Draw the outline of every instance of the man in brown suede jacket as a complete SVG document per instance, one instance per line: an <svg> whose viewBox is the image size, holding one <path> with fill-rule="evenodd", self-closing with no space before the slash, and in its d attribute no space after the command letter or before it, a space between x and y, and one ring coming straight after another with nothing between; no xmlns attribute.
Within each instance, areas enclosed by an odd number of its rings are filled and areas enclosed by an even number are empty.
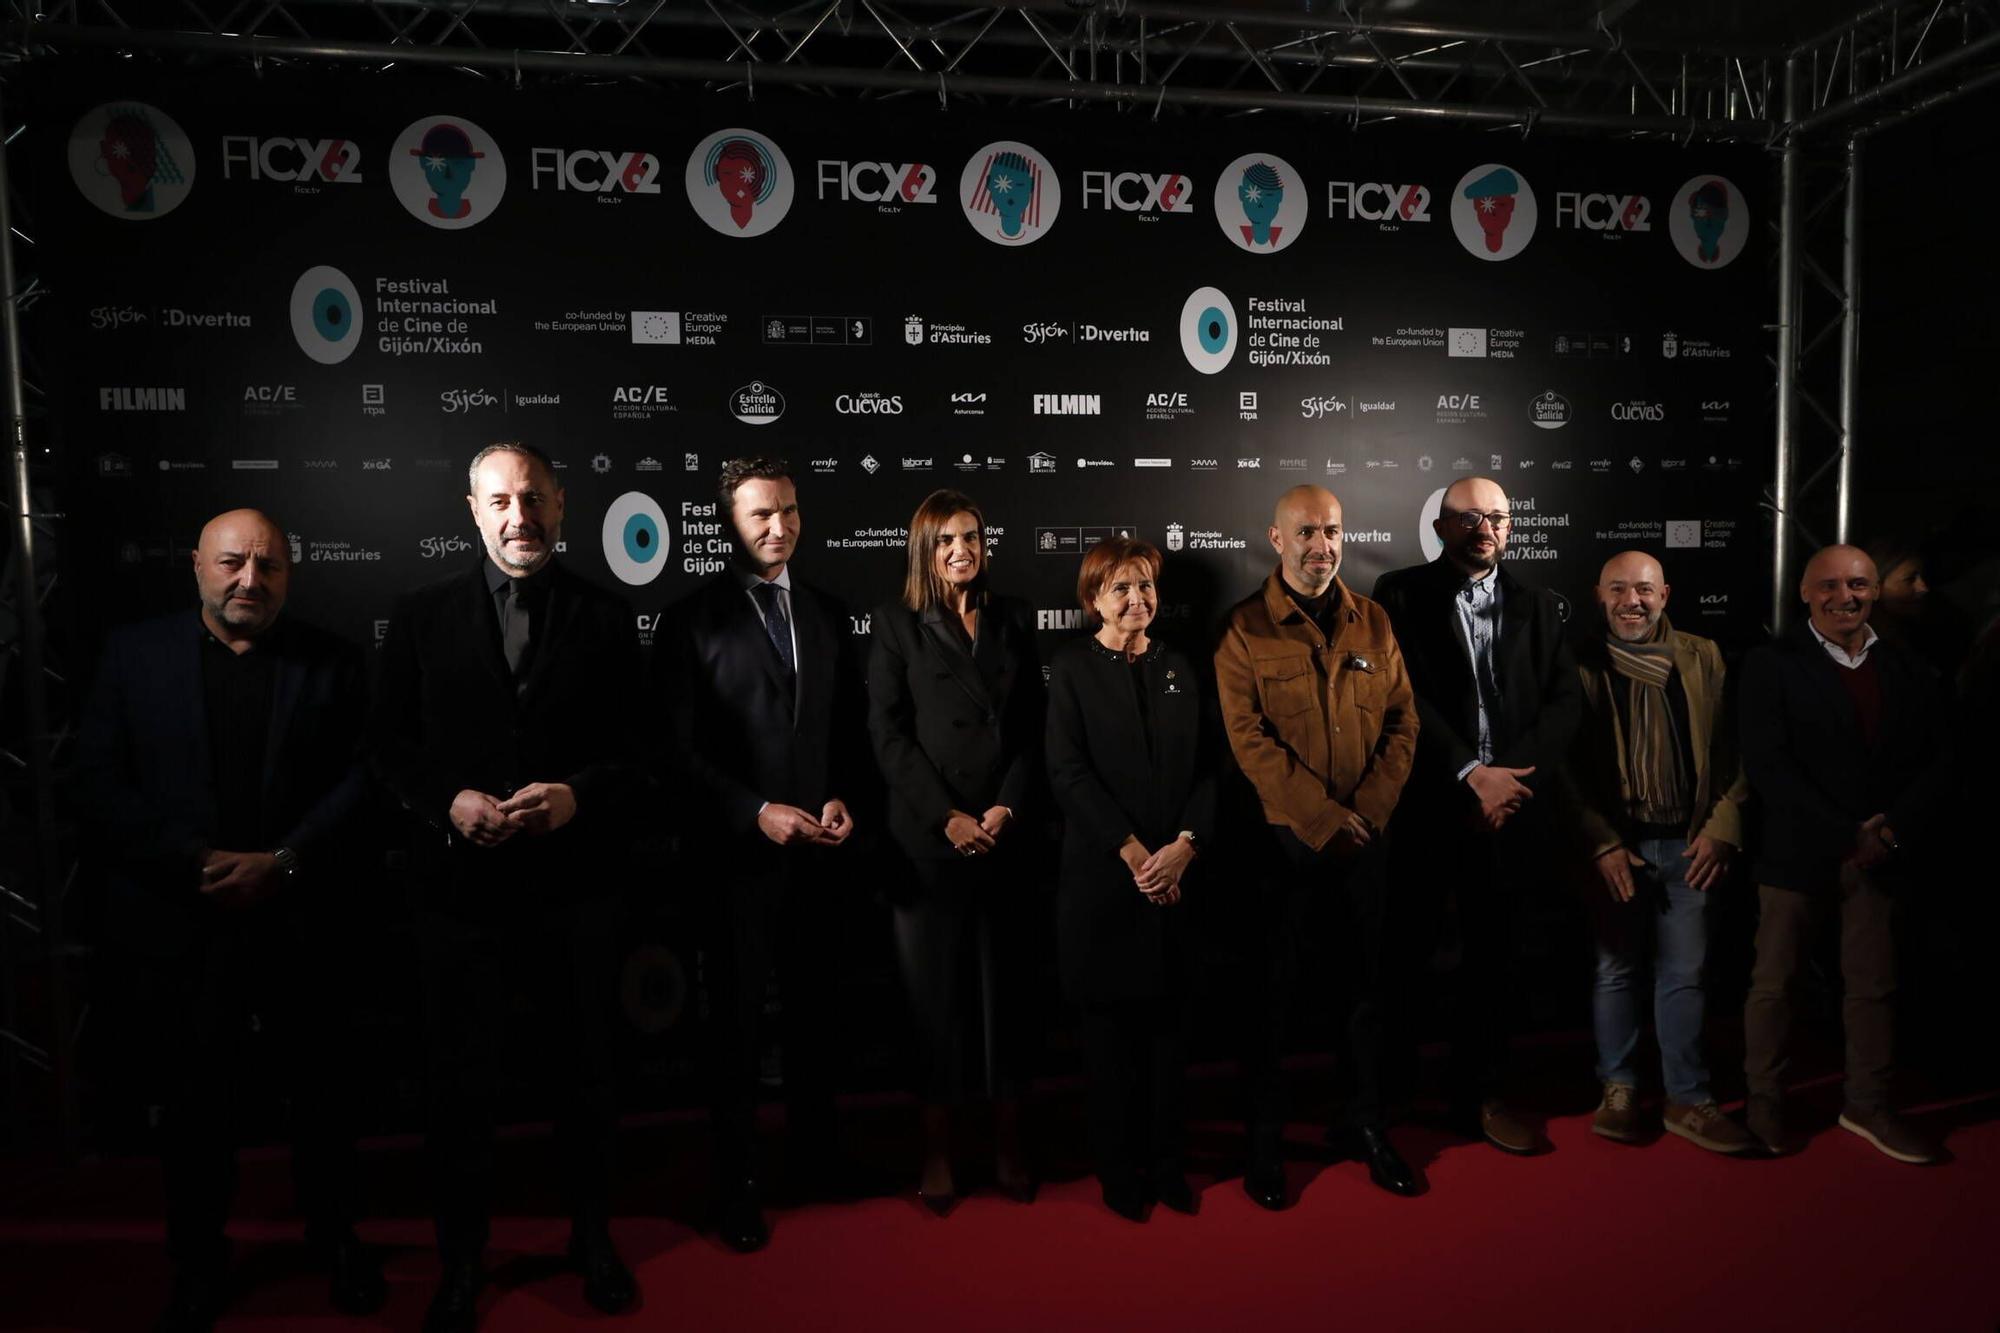
<svg viewBox="0 0 2000 1333"><path fill-rule="evenodd" d="M1280 496L1268 535L1280 563L1259 591L1233 607L1215 656L1221 710L1234 756L1259 796L1268 827L1256 892L1257 921L1268 967L1262 991L1251 1007L1244 1068L1251 1104L1245 1189L1258 1204L1276 1210L1287 1204L1280 1149L1285 1115L1281 1073L1285 1025L1302 974L1327 978L1336 988L1337 1067L1346 1103L1331 1136L1368 1165L1374 1183L1397 1194L1419 1194L1425 1183L1389 1143L1380 1083L1384 1050L1383 965L1387 884L1385 830L1412 764L1419 722L1411 686L1386 613L1339 581L1343 511L1334 493L1304 484Z"/></svg>

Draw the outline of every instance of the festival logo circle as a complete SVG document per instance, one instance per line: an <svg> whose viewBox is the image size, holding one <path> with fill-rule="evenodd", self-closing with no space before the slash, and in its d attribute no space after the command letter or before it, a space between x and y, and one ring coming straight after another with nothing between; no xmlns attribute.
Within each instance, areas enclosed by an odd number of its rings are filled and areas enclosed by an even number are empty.
<svg viewBox="0 0 2000 1333"><path fill-rule="evenodd" d="M1236 312L1230 299L1216 287L1202 287L1191 293L1184 303L1179 324L1182 349L1191 366L1202 374L1217 374L1231 362L1237 348L1239 337Z"/></svg>
<svg viewBox="0 0 2000 1333"><path fill-rule="evenodd" d="M299 346L310 358L324 365L338 364L351 356L363 340L365 313L356 287L340 269L321 264L305 271L295 283L290 300L290 325Z"/></svg>
<svg viewBox="0 0 2000 1333"><path fill-rule="evenodd" d="M1039 239L1053 226L1061 208L1061 187L1052 164L1032 146L1015 141L995 141L974 152L961 173L960 200L966 219L982 237L1001 245L1026 245Z"/></svg>
<svg viewBox="0 0 2000 1333"><path fill-rule="evenodd" d="M406 127L395 139L389 153L388 170L392 191L410 214L434 228L460 230L480 224L496 210L507 186L507 165L498 144L479 126L458 116L427 116Z"/></svg>
<svg viewBox="0 0 2000 1333"><path fill-rule="evenodd" d="M771 140L748 130L734 128L717 131L703 139L690 154L684 175L689 202L698 216L714 230L730 237L757 237L774 229L786 216L794 200L794 181L787 157Z"/></svg>
<svg viewBox="0 0 2000 1333"><path fill-rule="evenodd" d="M1453 188L1450 211L1454 233L1468 252L1485 261L1505 261L1524 251L1533 236L1539 219L1535 195L1526 180L1505 164L1487 163L1469 170Z"/></svg>
<svg viewBox="0 0 2000 1333"><path fill-rule="evenodd" d="M182 203L192 189L197 167L192 141L176 121L155 107L137 102L111 102L86 111L71 130L66 153L72 179L87 200L113 217L142 221L164 216Z"/></svg>
<svg viewBox="0 0 2000 1333"><path fill-rule="evenodd" d="M1443 554L1443 545L1433 526L1441 514L1443 499L1449 487L1438 487L1431 493L1420 508L1417 525L1421 552L1426 561L1434 561Z"/></svg>
<svg viewBox="0 0 2000 1333"><path fill-rule="evenodd" d="M1223 232L1239 249L1258 254L1274 254L1294 243L1310 215L1304 178L1287 161L1274 155L1253 153L1237 158L1222 171L1214 190L1214 214Z"/></svg>
<svg viewBox="0 0 2000 1333"><path fill-rule="evenodd" d="M1747 203L1732 182L1718 175L1699 175L1682 184L1669 201L1668 229L1673 245L1682 258L1697 269L1720 269L1727 266L1741 253L1750 235L1751 221Z"/></svg>
<svg viewBox="0 0 2000 1333"><path fill-rule="evenodd" d="M602 545L607 564L613 574L627 585L642 586L655 580L665 567L670 544L670 530L660 505L648 494L631 490L617 497L606 511L601 530Z"/></svg>

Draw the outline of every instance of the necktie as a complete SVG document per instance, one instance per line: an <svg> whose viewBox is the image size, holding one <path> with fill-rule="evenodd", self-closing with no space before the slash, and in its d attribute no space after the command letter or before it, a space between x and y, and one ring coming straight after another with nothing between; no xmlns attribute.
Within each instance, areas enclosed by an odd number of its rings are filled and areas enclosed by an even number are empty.
<svg viewBox="0 0 2000 1333"><path fill-rule="evenodd" d="M523 674L527 660L531 634L530 611L521 579L510 579L503 587L502 616L503 651L511 674L519 681Z"/></svg>
<svg viewBox="0 0 2000 1333"><path fill-rule="evenodd" d="M754 592L762 611L767 634L784 667L788 678L795 675L796 669L790 623L785 613L780 589L774 582L761 582L755 586Z"/></svg>
<svg viewBox="0 0 2000 1333"><path fill-rule="evenodd" d="M1468 584L1464 594L1468 608L1469 636L1479 701L1479 727L1478 746L1482 763L1491 763L1494 751L1492 723L1498 712L1499 692L1494 671L1493 611L1490 579Z"/></svg>

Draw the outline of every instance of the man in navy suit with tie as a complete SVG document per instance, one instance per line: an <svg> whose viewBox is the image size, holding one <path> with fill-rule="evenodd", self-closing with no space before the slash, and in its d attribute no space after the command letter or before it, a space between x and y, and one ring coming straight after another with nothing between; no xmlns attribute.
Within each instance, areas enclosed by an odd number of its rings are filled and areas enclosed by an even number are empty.
<svg viewBox="0 0 2000 1333"><path fill-rule="evenodd" d="M157 1325L166 1330L207 1329L225 1304L226 1226L235 1176L234 1094L251 1034L260 1033L290 1077L294 1116L293 1173L308 1242L330 1270L332 1303L356 1316L378 1310L386 1296L379 1268L353 1232L353 1139L344 1096L351 1079L340 979L347 957L336 942L350 918L352 822L364 788L357 741L363 694L360 655L352 645L283 613L292 569L286 535L268 516L246 509L221 514L205 525L192 558L200 607L116 630L108 640L78 742L78 784L86 823L105 872L106 980L124 991L142 1028L135 1049L145 1053L147 1093L159 1107L174 1292Z"/></svg>
<svg viewBox="0 0 2000 1333"><path fill-rule="evenodd" d="M719 1231L726 1244L748 1253L767 1242L753 1132L760 1067L759 1021L768 980L776 972L783 1015L783 1082L787 1112L787 1156L795 1186L823 1180L835 1162L832 1087L834 972L855 822L848 807L867 746L865 702L840 603L792 576L801 522L795 484L782 460L731 460L722 468L718 494L735 536L734 565L671 608L668 635L655 654L656 693L672 731L666 746L689 818L686 849L706 894L714 1124L719 1162Z"/></svg>
<svg viewBox="0 0 2000 1333"><path fill-rule="evenodd" d="M485 550L477 564L398 601L385 640L369 745L377 773L411 817L429 1050L430 1126L442 1279L426 1319L426 1333L454 1333L476 1327L491 1204L494 1126L509 1002L517 990L531 993L542 1023L534 1080L558 1094L557 1134L571 1224L568 1251L590 1305L609 1314L630 1306L637 1287L609 1232L610 1157L615 1126L613 1037L621 884L645 777L637 750L640 651L632 613L624 600L576 576L556 558L566 500L548 456L529 444L488 445L471 460L467 499Z"/></svg>

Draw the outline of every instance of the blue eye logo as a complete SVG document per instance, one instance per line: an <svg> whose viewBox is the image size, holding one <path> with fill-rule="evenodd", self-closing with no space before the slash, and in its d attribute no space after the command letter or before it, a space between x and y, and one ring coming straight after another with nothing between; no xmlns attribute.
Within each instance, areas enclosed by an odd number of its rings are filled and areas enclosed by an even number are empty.
<svg viewBox="0 0 2000 1333"><path fill-rule="evenodd" d="M290 300L290 318L295 340L308 357L321 364L332 365L345 361L359 347L366 314L354 284L343 272L331 266L319 265L306 270L295 283Z"/></svg>
<svg viewBox="0 0 2000 1333"><path fill-rule="evenodd" d="M670 534L664 514L657 502L643 492L632 491L619 496L608 508L603 522L602 541L608 567L617 578L630 586L642 586L655 580L665 567L670 543Z"/></svg>
<svg viewBox="0 0 2000 1333"><path fill-rule="evenodd" d="M1197 336L1203 349L1212 355L1222 352L1228 347L1230 339L1229 316L1215 306L1210 306L1201 311L1197 319Z"/></svg>
<svg viewBox="0 0 2000 1333"><path fill-rule="evenodd" d="M1190 294L1184 303L1180 321L1181 347L1190 365L1202 374L1215 374L1225 368L1233 358L1237 343L1233 302L1216 287L1203 287Z"/></svg>

